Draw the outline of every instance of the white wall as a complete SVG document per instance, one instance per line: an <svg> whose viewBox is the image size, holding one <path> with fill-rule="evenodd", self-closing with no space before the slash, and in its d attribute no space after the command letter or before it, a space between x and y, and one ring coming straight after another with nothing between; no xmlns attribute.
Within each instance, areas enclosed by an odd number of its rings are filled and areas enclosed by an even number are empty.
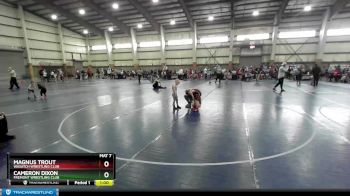
<svg viewBox="0 0 350 196"><path fill-rule="evenodd" d="M45 64L58 65L62 65L62 55L59 40L57 24L27 12L25 12L25 19L28 31L28 39L32 56L33 65ZM276 61L301 62L314 62L317 54L319 38L284 39L278 39L276 47ZM17 8L0 0L0 49L18 48L23 50L24 46L23 36ZM241 48L249 46L249 42L239 42L235 40L232 51L230 51L229 43L205 44L198 43L196 56L197 58L197 64L211 64L215 63L228 64L230 52L233 56L233 63L239 63ZM324 50L323 62L350 62L350 36L340 36L338 37L328 37ZM73 59L86 61L87 59L85 37L62 27L65 51L65 56L68 65L72 65ZM322 17L316 16L312 16L301 19L297 17L283 19L280 25L280 31L315 30L319 32L321 25ZM193 60L192 45L174 46L166 46L165 51L165 56L166 64L171 65L191 65ZM243 23L236 23L234 31L234 36L243 34L264 33L269 33L272 37L272 25L267 21L262 21L249 24ZM154 47L150 48L138 48L137 57L140 65L145 66L160 65L162 56L160 47ZM230 24L213 24L215 25L198 26L198 31L197 36L199 40L202 36L218 35L223 35L230 36ZM132 66L133 62L132 49L112 49L112 59L114 64L120 66ZM188 28L173 29L165 30L165 40L184 39L193 39L193 30ZM106 49L99 51L91 51L90 57L92 66L104 66L108 65L108 58ZM333 29L338 28L350 28L350 14L341 14L330 21L329 28ZM271 38L268 40L254 42L262 49L263 62L269 62L272 48L272 43ZM137 32L136 37L137 43L148 41L160 41L160 35L155 32ZM119 43L131 43L131 37L123 35L112 35L112 44ZM105 45L105 41L104 37L93 37L89 39L90 45ZM83 63L87 66L87 62Z"/></svg>
<svg viewBox="0 0 350 196"><path fill-rule="evenodd" d="M317 37L313 38L281 39L277 39L276 50L276 62L286 61L291 62L315 62L318 48L319 38L317 32ZM233 63L239 63L239 59L241 47L247 47L250 42L239 42L235 40L232 52L229 48L229 43L204 44L198 43L196 56L197 58L197 64L228 64L230 52L233 54ZM350 36L342 36L340 37L328 37L323 60L326 62L339 62L350 61ZM166 64L171 65L192 65L192 45L170 46L166 45L165 54ZM269 62L272 49L272 43L271 39L273 27L251 27L243 29L235 29L234 36L245 34L270 33L270 40L254 41L256 45L262 48L262 58L265 63ZM137 57L141 66L160 65L161 54L160 47L154 47L150 48L138 48ZM223 35L230 36L230 29L228 25L212 25L206 26L198 27L198 41L202 36L217 35ZM113 62L119 66L132 66L132 53L131 49L113 49ZM184 39L191 39L193 36L193 31L188 28L165 30L165 40ZM106 51L94 51L92 55L92 64L102 66L108 65ZM295 28L296 24L289 22L282 25L281 31L297 31L314 29L318 32L320 28L307 28L305 24L301 24L299 28ZM159 35L155 34L146 35L139 33L137 35L137 42L146 41L160 41ZM340 28L350 27L350 22L333 20L330 24L330 28ZM116 36L112 38L112 43L131 43L131 37L118 37ZM91 39L91 45L105 44L105 40L101 37ZM295 27L290 29L286 27L287 25ZM314 27L320 25L318 22Z"/></svg>
<svg viewBox="0 0 350 196"><path fill-rule="evenodd" d="M28 40L32 57L32 64L35 66L43 64L44 65L62 65L63 61L62 56L59 39L59 36L57 24L25 11L24 14L27 30ZM0 49L13 48L25 48L24 37L17 7L6 3L0 0ZM66 59L67 61L67 65L72 65L72 57L77 60L86 60L86 51L85 38L82 36L62 27Z"/></svg>
<svg viewBox="0 0 350 196"><path fill-rule="evenodd" d="M263 61L267 63L271 61L272 41L272 33L273 29L272 24L266 25L258 25L265 21L254 23L255 27L241 23L235 25L234 34L235 37L232 51L230 51L230 43L202 44L198 42L196 55L197 59L197 64L214 64L218 63L225 64L229 64L229 56L232 52L233 59L233 63L239 63L241 48L248 47L250 43L246 41L240 42L236 41L236 36L240 35L266 33L270 34L270 40L254 41L257 47L261 48L261 54ZM278 31L293 31L316 30L317 34L315 38L277 39L276 50L276 62L281 62L285 61L292 62L304 62L308 63L316 61L316 55L318 50L319 38L319 33L321 26L322 17L318 16L305 17L305 19L297 17L282 20ZM339 37L327 37L327 41L324 50L323 62L350 62L350 36L341 36ZM166 65L192 65L193 52L192 51L193 45L171 46L166 45L165 50ZM160 47L154 47L150 48L138 48L137 58L141 66L160 65L161 55ZM213 35L223 35L230 36L230 24L218 24L216 25L198 26L197 34L198 40L202 37ZM131 49L113 49L113 62L119 66L132 66L133 58ZM176 29L165 29L165 40L188 39L193 39L193 30L189 28L180 28ZM350 28L350 14L347 16L340 16L330 21L329 28ZM106 51L94 51L91 56L93 65L105 66L108 64ZM137 42L148 41L160 41L160 35L154 32L138 32L136 36ZM114 35L112 38L112 43L131 43L131 38L123 36ZM92 38L91 45L105 44L104 38Z"/></svg>

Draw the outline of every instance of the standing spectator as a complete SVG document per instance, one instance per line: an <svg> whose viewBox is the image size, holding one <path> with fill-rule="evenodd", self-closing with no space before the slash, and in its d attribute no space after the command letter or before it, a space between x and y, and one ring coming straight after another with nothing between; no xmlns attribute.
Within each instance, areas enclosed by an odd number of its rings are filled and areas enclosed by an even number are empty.
<svg viewBox="0 0 350 196"><path fill-rule="evenodd" d="M39 72L39 74L41 82L44 82L43 71L43 69L40 69Z"/></svg>
<svg viewBox="0 0 350 196"><path fill-rule="evenodd" d="M2 113L4 112L0 113L0 140L5 139L3 138L7 135L8 131L7 119L4 113Z"/></svg>
<svg viewBox="0 0 350 196"><path fill-rule="evenodd" d="M238 79L237 74L237 72L235 68L232 70L232 80L237 80Z"/></svg>
<svg viewBox="0 0 350 196"><path fill-rule="evenodd" d="M302 75L302 70L301 66L303 65L301 65L297 67L295 71L296 79L298 87L299 86L301 85Z"/></svg>
<svg viewBox="0 0 350 196"><path fill-rule="evenodd" d="M219 85L221 82L223 73L222 75L222 69L220 65L218 65L215 67L216 76L215 83L216 83L218 79L219 81Z"/></svg>
<svg viewBox="0 0 350 196"><path fill-rule="evenodd" d="M107 74L108 78L112 79L111 78L111 74L112 70L109 66L107 69Z"/></svg>
<svg viewBox="0 0 350 196"><path fill-rule="evenodd" d="M115 69L111 69L110 79L115 79L116 71Z"/></svg>
<svg viewBox="0 0 350 196"><path fill-rule="evenodd" d="M278 74L278 83L274 86L273 90L276 91L276 87L280 85L281 91L281 92L285 92L285 90L283 88L284 79L286 75L286 73L288 70L289 69L285 66L288 65L284 62L279 69Z"/></svg>
<svg viewBox="0 0 350 196"><path fill-rule="evenodd" d="M18 90L20 87L18 85L16 77L16 73L14 69L11 68L13 67L9 67L9 70L8 70L10 74L10 88L8 89L12 90L14 85L17 87Z"/></svg>
<svg viewBox="0 0 350 196"><path fill-rule="evenodd" d="M93 73L91 69L89 67L87 71L88 79L91 80L93 76Z"/></svg>
<svg viewBox="0 0 350 196"><path fill-rule="evenodd" d="M178 79L183 80L184 80L184 70L183 69L179 69L178 75Z"/></svg>
<svg viewBox="0 0 350 196"><path fill-rule="evenodd" d="M100 79L100 69L98 67L96 71L97 74L97 78Z"/></svg>
<svg viewBox="0 0 350 196"><path fill-rule="evenodd" d="M59 79L62 81L64 81L64 74L62 70L63 69L59 69L58 71L59 75Z"/></svg>
<svg viewBox="0 0 350 196"><path fill-rule="evenodd" d="M105 67L103 70L103 79L106 79L108 76L107 69Z"/></svg>
<svg viewBox="0 0 350 196"><path fill-rule="evenodd" d="M125 79L125 73L123 69L122 68L120 75L121 73L121 79Z"/></svg>
<svg viewBox="0 0 350 196"><path fill-rule="evenodd" d="M138 78L139 84L141 84L141 80L142 74L143 72L141 68L140 67L137 71Z"/></svg>
<svg viewBox="0 0 350 196"><path fill-rule="evenodd" d="M132 69L131 74L132 79L134 79L136 74L134 70L133 71ZM142 73L141 72L141 74L142 74Z"/></svg>
<svg viewBox="0 0 350 196"><path fill-rule="evenodd" d="M53 69L52 71L51 69L50 75L50 79L53 79L56 83L56 76Z"/></svg>
<svg viewBox="0 0 350 196"><path fill-rule="evenodd" d="M83 67L80 71L80 80L84 80L85 74Z"/></svg>
<svg viewBox="0 0 350 196"><path fill-rule="evenodd" d="M203 71L204 75L204 78L207 79L208 75L208 70L206 66Z"/></svg>
<svg viewBox="0 0 350 196"><path fill-rule="evenodd" d="M49 81L49 79L48 74L45 68L43 71L43 76L45 82L46 79L48 83Z"/></svg>
<svg viewBox="0 0 350 196"><path fill-rule="evenodd" d="M79 79L80 81L80 72L77 68L76 73L76 79Z"/></svg>
<svg viewBox="0 0 350 196"><path fill-rule="evenodd" d="M256 81L257 83L260 79L261 81L261 74L262 70L260 66L260 68L258 67L257 67L254 72Z"/></svg>
<svg viewBox="0 0 350 196"><path fill-rule="evenodd" d="M316 64L315 65L312 70L313 78L314 82L313 80L313 85L314 87L318 86L319 79L321 71L320 67Z"/></svg>

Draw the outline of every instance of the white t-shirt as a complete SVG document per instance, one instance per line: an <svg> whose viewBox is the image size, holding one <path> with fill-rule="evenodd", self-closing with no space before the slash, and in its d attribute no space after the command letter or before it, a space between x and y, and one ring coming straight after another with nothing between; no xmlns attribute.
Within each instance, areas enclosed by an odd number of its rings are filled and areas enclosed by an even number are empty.
<svg viewBox="0 0 350 196"><path fill-rule="evenodd" d="M280 79L285 77L286 73L288 70L288 68L286 68L283 66L282 65L279 69L278 74L278 79Z"/></svg>
<svg viewBox="0 0 350 196"><path fill-rule="evenodd" d="M222 70L220 66L217 66L216 69L216 73L221 74L222 72Z"/></svg>
<svg viewBox="0 0 350 196"><path fill-rule="evenodd" d="M28 90L34 90L34 85L30 83L28 87Z"/></svg>
<svg viewBox="0 0 350 196"><path fill-rule="evenodd" d="M11 78L12 77L16 77L16 73L15 70L11 70L10 73Z"/></svg>

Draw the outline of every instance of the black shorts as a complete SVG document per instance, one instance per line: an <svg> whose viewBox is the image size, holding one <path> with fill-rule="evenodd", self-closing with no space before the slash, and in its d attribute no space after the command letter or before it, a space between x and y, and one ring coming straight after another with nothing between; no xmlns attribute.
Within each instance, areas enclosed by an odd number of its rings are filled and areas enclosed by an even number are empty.
<svg viewBox="0 0 350 196"><path fill-rule="evenodd" d="M217 79L222 79L223 74L219 73L216 74Z"/></svg>
<svg viewBox="0 0 350 196"><path fill-rule="evenodd" d="M41 89L40 94L41 96L46 95L46 89Z"/></svg>

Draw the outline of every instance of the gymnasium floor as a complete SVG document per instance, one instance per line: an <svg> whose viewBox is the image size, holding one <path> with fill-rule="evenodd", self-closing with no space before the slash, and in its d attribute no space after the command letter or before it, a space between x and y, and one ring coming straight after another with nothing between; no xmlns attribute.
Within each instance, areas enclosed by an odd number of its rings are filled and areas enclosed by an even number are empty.
<svg viewBox="0 0 350 196"><path fill-rule="evenodd" d="M6 172L6 152L54 153L113 152L117 155L117 173L116 186L112 188L89 188L89 190L175 190L180 189L213 190L257 189L348 189L350 185L350 104L349 100L350 90L349 85L321 83L316 90L305 81L300 88L293 82L285 81L286 92L282 94L274 93L272 89L274 81L251 82L225 81L220 85L206 81L186 81L181 83L178 90L180 105L184 108L177 112L172 109L171 87L172 81L161 82L169 88L155 93L148 81L143 81L140 86L136 80L95 80L93 81L71 81L61 84L48 83L48 102L33 102L27 100L25 89L12 92L8 90L8 82L0 84L0 111L7 113L10 134L16 135L16 139L0 143L0 187L5 186ZM203 105L199 113L187 113L183 96L186 88L199 88L202 92ZM119 159L133 159L128 162ZM72 188L79 191L84 188Z"/></svg>

